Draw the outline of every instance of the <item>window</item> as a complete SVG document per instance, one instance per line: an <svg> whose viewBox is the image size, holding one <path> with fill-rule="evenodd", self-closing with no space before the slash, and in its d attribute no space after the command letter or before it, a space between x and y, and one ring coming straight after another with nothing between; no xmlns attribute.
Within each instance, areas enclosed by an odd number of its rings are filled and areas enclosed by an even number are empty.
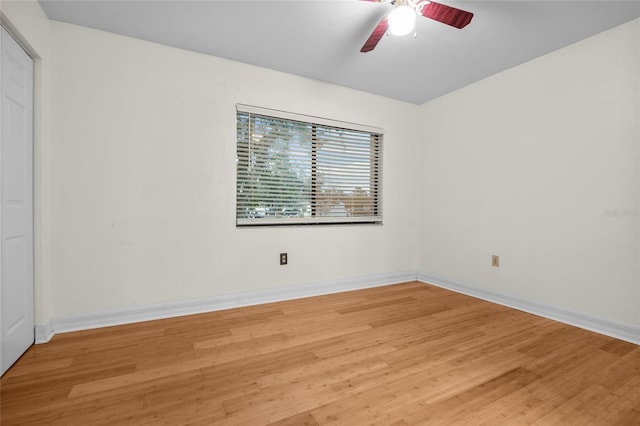
<svg viewBox="0 0 640 426"><path fill-rule="evenodd" d="M237 106L237 179L236 222L238 226L249 225L377 223L382 223L381 198L381 165L382 130L359 125L338 122L242 105Z"/></svg>

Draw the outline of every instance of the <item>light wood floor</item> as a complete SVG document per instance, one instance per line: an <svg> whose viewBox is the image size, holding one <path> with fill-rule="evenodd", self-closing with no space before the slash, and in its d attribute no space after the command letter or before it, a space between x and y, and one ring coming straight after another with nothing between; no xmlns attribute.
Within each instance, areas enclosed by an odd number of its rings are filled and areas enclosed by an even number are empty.
<svg viewBox="0 0 640 426"><path fill-rule="evenodd" d="M56 335L49 344L33 346L1 380L1 426L40 424L71 425L104 425L190 424L211 425L501 425L640 425L640 347L632 344L419 283L405 284L110 328Z"/></svg>

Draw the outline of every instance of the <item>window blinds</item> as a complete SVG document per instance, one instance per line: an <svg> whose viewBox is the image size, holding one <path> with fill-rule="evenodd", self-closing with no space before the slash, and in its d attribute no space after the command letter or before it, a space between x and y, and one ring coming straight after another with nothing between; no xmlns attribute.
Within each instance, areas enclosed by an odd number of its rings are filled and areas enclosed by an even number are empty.
<svg viewBox="0 0 640 426"><path fill-rule="evenodd" d="M382 223L381 189L381 165L382 132L377 129L356 125L239 105L237 112L237 179L236 222L238 226L251 225Z"/></svg>

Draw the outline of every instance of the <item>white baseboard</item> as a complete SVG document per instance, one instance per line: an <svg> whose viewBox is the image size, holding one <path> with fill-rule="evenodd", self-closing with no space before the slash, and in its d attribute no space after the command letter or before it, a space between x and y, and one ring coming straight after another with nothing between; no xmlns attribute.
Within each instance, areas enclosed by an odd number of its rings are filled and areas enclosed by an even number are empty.
<svg viewBox="0 0 640 426"><path fill-rule="evenodd" d="M495 303L571 325L640 345L640 328L625 324L618 323L594 317L555 306L528 300L439 276L418 272L417 280L424 283L433 285Z"/></svg>
<svg viewBox="0 0 640 426"><path fill-rule="evenodd" d="M45 343L51 339L54 334L167 318L260 304L322 295L394 284L417 280L415 271L409 271L338 280L281 288L216 296L208 298L126 308L100 312L71 317L55 318L47 325L36 327L36 343Z"/></svg>
<svg viewBox="0 0 640 426"><path fill-rule="evenodd" d="M597 318L551 305L524 299L436 275L408 271L324 282L281 288L216 296L208 298L126 308L71 317L55 318L47 324L35 326L35 343L46 343L57 333L76 331L166 318L294 299L369 288L417 280L426 283L554 320L640 345L640 328Z"/></svg>
<svg viewBox="0 0 640 426"><path fill-rule="evenodd" d="M48 342L53 336L54 332L53 333L53 328L51 322L46 323L48 324L42 325L35 325L35 344L39 344Z"/></svg>

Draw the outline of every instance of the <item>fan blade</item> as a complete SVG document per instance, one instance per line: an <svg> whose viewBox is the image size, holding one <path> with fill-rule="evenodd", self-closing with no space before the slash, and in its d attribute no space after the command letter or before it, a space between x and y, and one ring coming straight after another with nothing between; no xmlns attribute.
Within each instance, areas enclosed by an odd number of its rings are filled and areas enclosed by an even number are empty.
<svg viewBox="0 0 640 426"><path fill-rule="evenodd" d="M461 29L470 23L473 16L473 13L435 2L428 2L422 8L421 13L423 16L440 22L456 28Z"/></svg>
<svg viewBox="0 0 640 426"><path fill-rule="evenodd" d="M372 50L376 47L380 40L384 35L388 28L388 24L387 17L384 17L376 27L371 34L363 46L360 51L364 53L364 52L368 52Z"/></svg>

